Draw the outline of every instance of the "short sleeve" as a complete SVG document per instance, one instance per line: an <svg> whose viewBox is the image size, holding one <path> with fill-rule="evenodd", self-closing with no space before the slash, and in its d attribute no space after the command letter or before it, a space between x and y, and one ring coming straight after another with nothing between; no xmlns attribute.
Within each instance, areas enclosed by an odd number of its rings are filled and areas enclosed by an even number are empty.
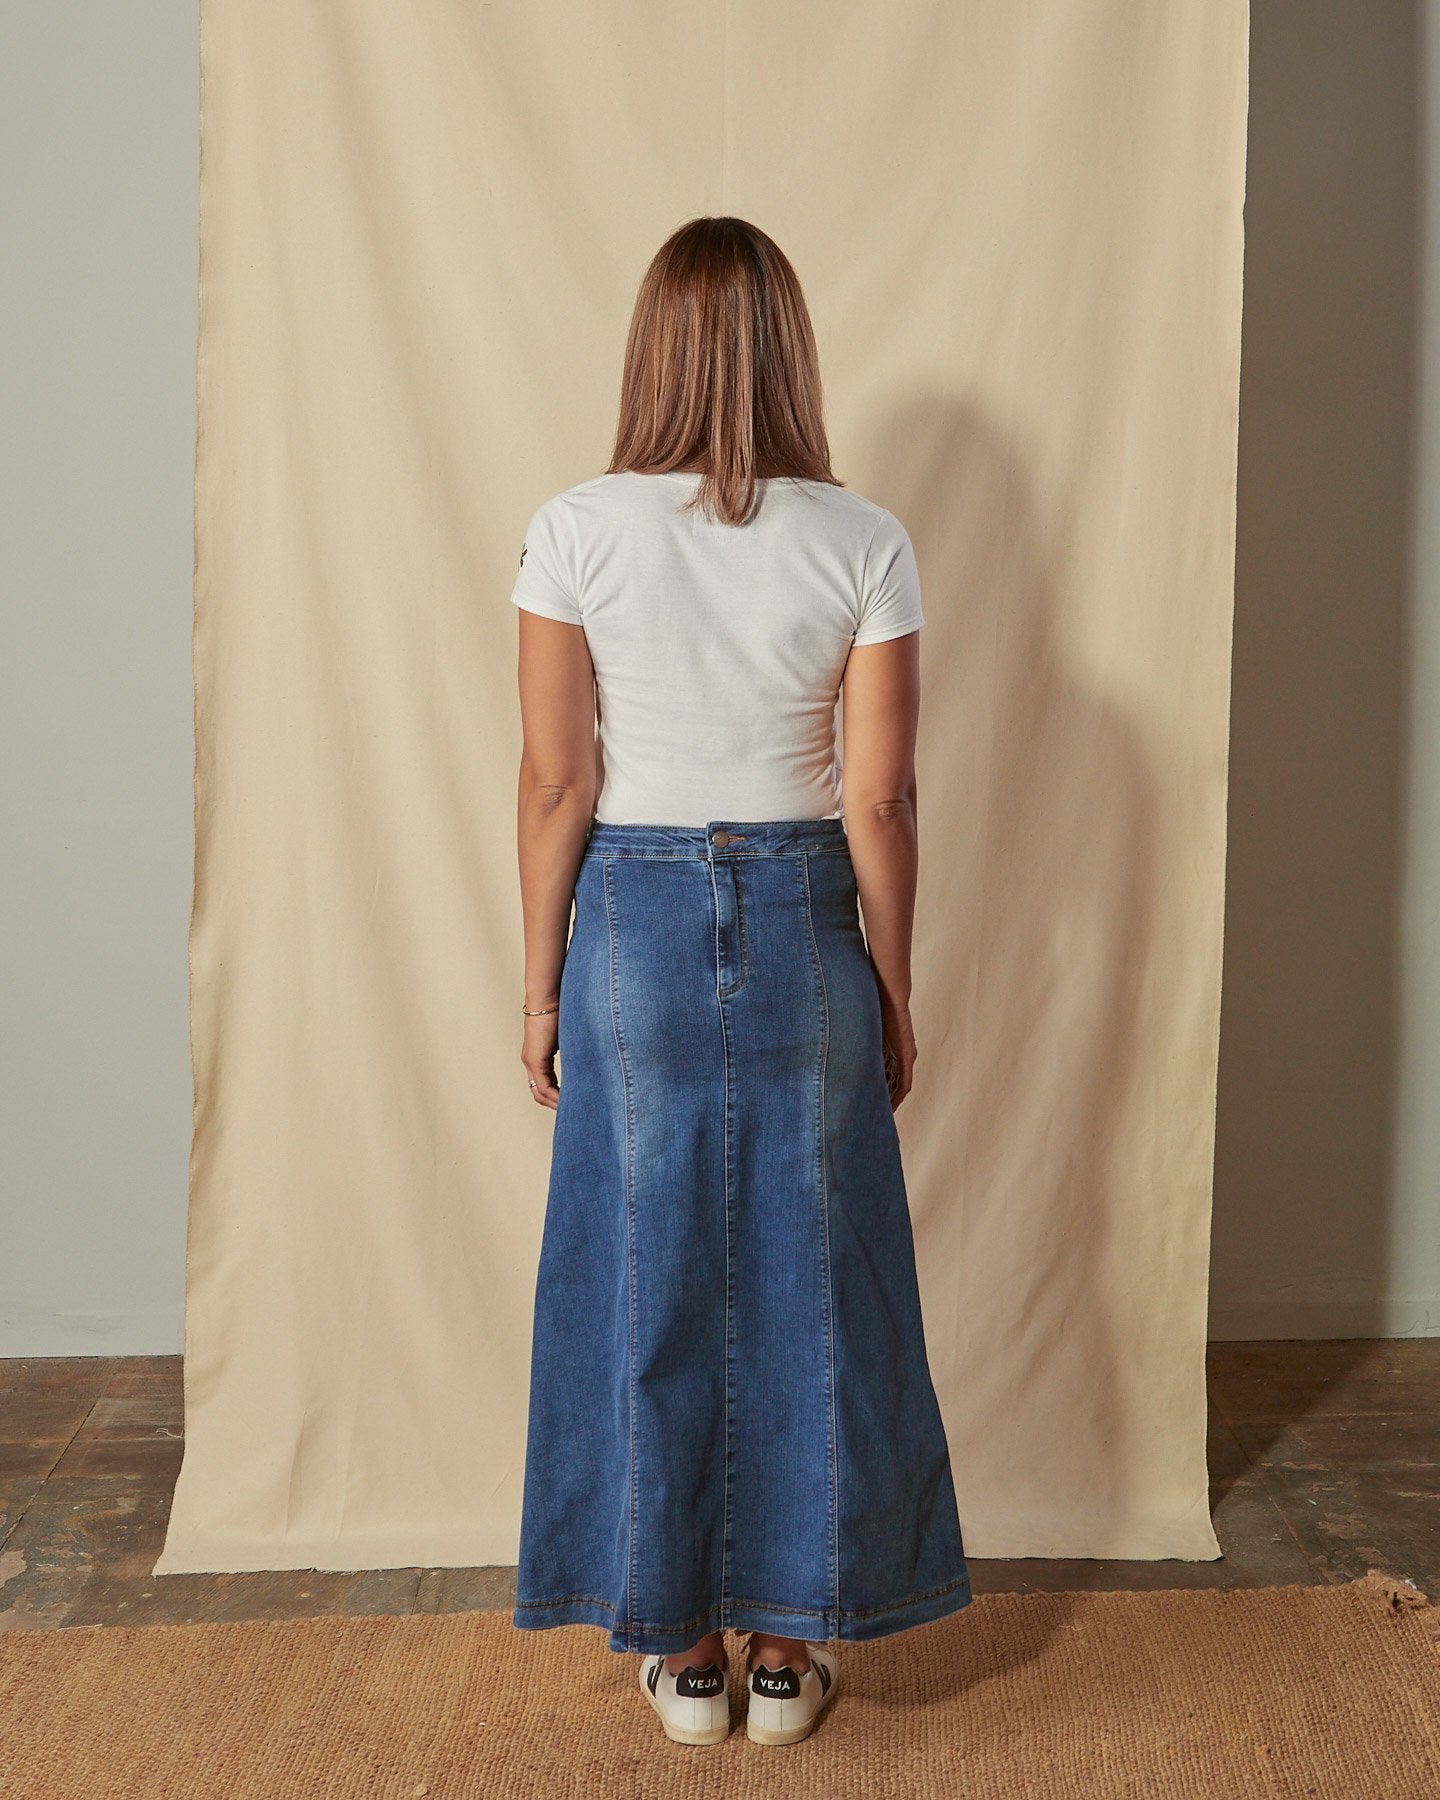
<svg viewBox="0 0 1440 1800"><path fill-rule="evenodd" d="M918 569L911 541L903 524L886 510L876 525L866 556L863 573L860 618L852 640L855 645L878 643L913 632L924 624Z"/></svg>
<svg viewBox="0 0 1440 1800"><path fill-rule="evenodd" d="M542 504L531 517L522 542L519 565L511 596L513 603L526 610L568 623L581 624L582 620L572 572L572 558L568 555L552 499Z"/></svg>

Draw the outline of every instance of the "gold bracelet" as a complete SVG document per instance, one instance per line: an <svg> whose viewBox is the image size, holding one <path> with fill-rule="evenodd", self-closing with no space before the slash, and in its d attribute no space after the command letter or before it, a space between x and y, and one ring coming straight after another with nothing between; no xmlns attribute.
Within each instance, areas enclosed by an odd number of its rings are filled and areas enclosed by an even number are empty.
<svg viewBox="0 0 1440 1800"><path fill-rule="evenodd" d="M558 1011L558 1005L534 1010L526 1008L522 1001L522 1012L527 1016L541 1016L547 1013Z"/></svg>

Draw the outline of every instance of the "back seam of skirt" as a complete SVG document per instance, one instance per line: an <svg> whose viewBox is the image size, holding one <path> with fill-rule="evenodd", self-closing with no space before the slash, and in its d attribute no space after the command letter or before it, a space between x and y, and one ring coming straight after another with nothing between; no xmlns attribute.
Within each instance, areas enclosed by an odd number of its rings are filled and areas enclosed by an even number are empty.
<svg viewBox="0 0 1440 1800"><path fill-rule="evenodd" d="M634 1154L635 1124L632 1085L620 1016L618 985L618 946L613 903L610 865L602 865L609 943L610 1003L625 1105L625 1189L628 1291L628 1334L629 1480L625 1581L627 1635L636 1614L636 1580L635 1557L638 1504L638 1457L636 1404L636 1338L637 1326L634 1212Z"/></svg>
<svg viewBox="0 0 1440 1800"><path fill-rule="evenodd" d="M724 1429L725 1433L722 1508L722 1551L720 1589L720 1615L722 1628L730 1622L730 1572L732 1549L732 1440L734 1322L732 1237L733 1233L732 1174L733 1097L732 1088L732 1049L722 987L722 948L719 899L713 859L708 866L715 921L715 960L717 1013L722 1037L724 1088L722 1141L726 1260Z"/></svg>
<svg viewBox="0 0 1440 1800"><path fill-rule="evenodd" d="M837 1546L839 1499L838 1450L834 1348L834 1322L826 1145L825 1095L829 1044L829 1007L822 960L814 927L808 856L798 857L804 901L807 940L817 980L821 1014L816 1079L817 1190L822 1231L828 1448L829 1456L828 1535L831 1602L837 1633L841 1619Z"/></svg>

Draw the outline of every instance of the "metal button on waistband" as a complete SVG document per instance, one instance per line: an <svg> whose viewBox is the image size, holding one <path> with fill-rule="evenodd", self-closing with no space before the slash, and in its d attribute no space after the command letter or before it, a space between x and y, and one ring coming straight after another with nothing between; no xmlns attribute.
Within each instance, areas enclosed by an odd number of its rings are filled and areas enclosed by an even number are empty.
<svg viewBox="0 0 1440 1800"><path fill-rule="evenodd" d="M729 835L725 830L721 829L716 831L712 837L712 843L718 847L725 847L729 841Z"/></svg>

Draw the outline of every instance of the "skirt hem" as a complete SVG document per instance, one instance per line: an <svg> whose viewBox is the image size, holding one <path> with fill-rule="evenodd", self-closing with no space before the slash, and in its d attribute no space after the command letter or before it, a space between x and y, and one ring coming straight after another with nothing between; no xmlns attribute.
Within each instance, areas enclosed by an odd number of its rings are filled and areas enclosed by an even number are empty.
<svg viewBox="0 0 1440 1800"><path fill-rule="evenodd" d="M718 1604L679 1627L617 1626L615 1608L596 1596L516 1604L511 1623L519 1630L535 1630L574 1624L592 1624L608 1631L610 1648L618 1652L677 1654L714 1630L757 1631L814 1641L863 1641L890 1635L959 1611L973 1599L968 1571L950 1582L885 1608L852 1611L812 1611L741 1601Z"/></svg>

